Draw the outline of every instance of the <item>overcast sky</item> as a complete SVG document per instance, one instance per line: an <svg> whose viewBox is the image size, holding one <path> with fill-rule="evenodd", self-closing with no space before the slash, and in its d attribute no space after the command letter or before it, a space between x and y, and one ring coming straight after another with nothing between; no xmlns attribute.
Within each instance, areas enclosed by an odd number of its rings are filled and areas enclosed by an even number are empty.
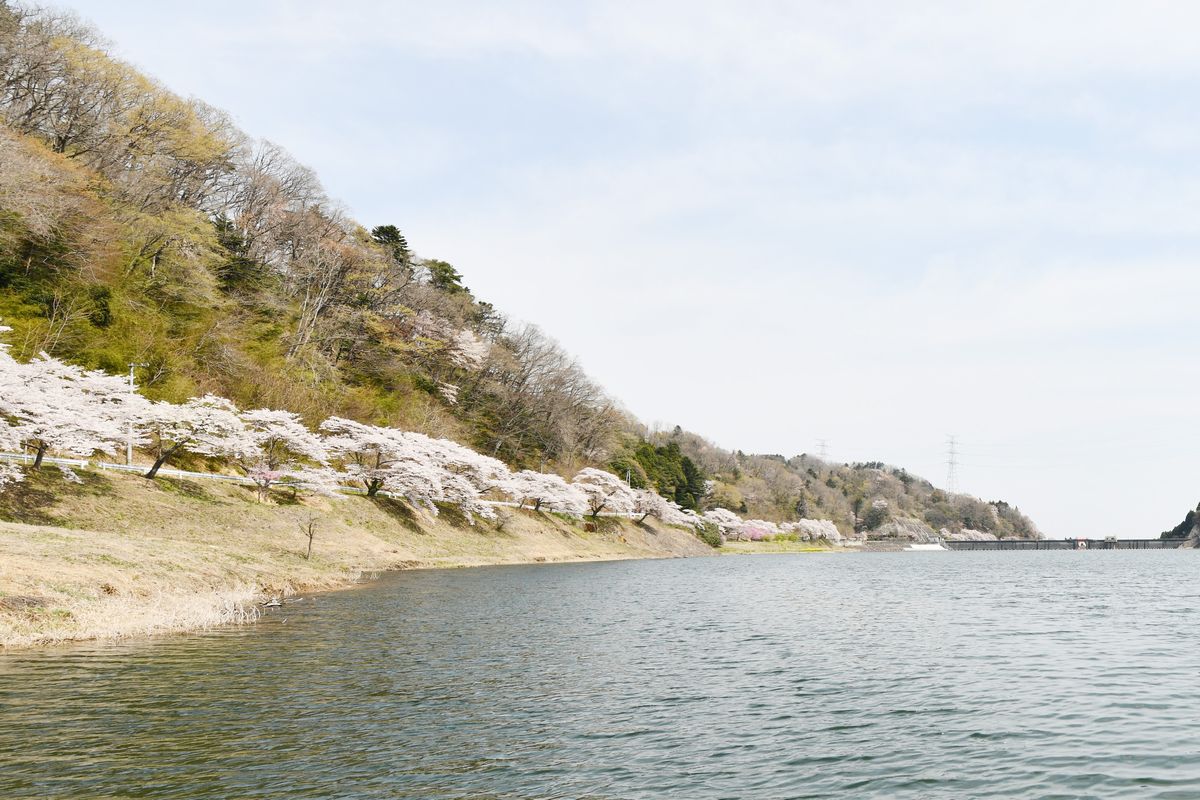
<svg viewBox="0 0 1200 800"><path fill-rule="evenodd" d="M1021 506L1049 536L1158 535L1200 499L1198 474L1200 181L1200 57L1195 41L1200 6L1186 3L656 2L430 3L76 0L69 5L99 26L122 55L177 90L228 110L248 133L278 142L311 167L363 225L396 223L419 253L454 262L476 295L552 334L641 420L692 429L727 447L789 455L814 451L822 438L836 460L883 460L946 483L946 435L958 435L961 489Z"/></svg>

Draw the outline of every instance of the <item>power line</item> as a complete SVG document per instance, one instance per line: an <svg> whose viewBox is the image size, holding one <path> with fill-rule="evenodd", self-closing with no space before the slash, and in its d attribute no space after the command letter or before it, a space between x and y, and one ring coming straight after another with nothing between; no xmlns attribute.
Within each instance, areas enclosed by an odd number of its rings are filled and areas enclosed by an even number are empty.
<svg viewBox="0 0 1200 800"><path fill-rule="evenodd" d="M958 454L956 436L949 435L947 443L947 491L955 494L958 490L958 478L957 474L958 462Z"/></svg>

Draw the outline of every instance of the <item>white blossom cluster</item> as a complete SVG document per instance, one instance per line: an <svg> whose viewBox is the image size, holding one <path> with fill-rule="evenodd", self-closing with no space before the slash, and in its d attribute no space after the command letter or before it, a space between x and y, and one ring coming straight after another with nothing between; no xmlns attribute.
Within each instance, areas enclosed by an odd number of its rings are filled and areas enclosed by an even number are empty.
<svg viewBox="0 0 1200 800"><path fill-rule="evenodd" d="M24 476L23 473L18 465L10 463L4 463L0 462L0 492L3 492L6 486L23 481Z"/></svg>
<svg viewBox="0 0 1200 800"><path fill-rule="evenodd" d="M829 520L803 519L797 521L782 523L779 528L785 533L798 533L802 540L809 541L824 539L832 543L838 543L842 542L842 536L836 526Z"/></svg>
<svg viewBox="0 0 1200 800"><path fill-rule="evenodd" d="M997 537L993 533L964 528L960 531L951 531L945 528L941 528L940 533L943 539L951 541L996 541Z"/></svg>

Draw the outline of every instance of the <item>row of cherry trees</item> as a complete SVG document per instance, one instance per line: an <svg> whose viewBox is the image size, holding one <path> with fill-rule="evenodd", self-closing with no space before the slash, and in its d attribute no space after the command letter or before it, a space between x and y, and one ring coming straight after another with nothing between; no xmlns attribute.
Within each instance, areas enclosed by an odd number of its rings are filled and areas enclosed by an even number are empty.
<svg viewBox="0 0 1200 800"><path fill-rule="evenodd" d="M315 493L333 494L348 486L359 486L369 497L385 491L436 512L437 503L454 504L469 516L494 517L493 505L483 500L488 494L507 496L524 507L576 515L608 513L654 516L670 524L698 527L702 519L651 491L634 489L611 473L585 467L570 483L557 475L526 470L513 473L503 462L446 439L333 417L312 431L292 412L269 409L240 410L229 400L209 394L179 404L151 401L131 391L124 378L75 366L45 355L21 364L0 344L0 447L7 450L21 449L33 454L33 468L40 468L47 453L84 457L114 453L130 441L154 459L145 476L153 479L164 466L186 454L223 459L253 481L264 499L280 482ZM0 474L0 485L21 479L20 469L9 463Z"/></svg>
<svg viewBox="0 0 1200 800"><path fill-rule="evenodd" d="M703 516L704 521L717 527L725 539L752 541L769 541L782 537L792 537L807 541L826 540L832 543L841 543L842 537L837 527L830 520L802 519L791 522L776 523L771 521L756 519L745 520L735 513L723 508L715 508L706 512Z"/></svg>

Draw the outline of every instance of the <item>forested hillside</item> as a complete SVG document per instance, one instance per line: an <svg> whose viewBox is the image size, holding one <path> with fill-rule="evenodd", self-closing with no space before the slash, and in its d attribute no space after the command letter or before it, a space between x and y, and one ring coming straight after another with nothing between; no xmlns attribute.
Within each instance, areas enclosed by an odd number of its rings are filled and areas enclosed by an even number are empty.
<svg viewBox="0 0 1200 800"><path fill-rule="evenodd" d="M240 132L225 113L194 99L184 99L111 56L101 36L73 16L0 2L0 318L14 329L7 339L19 360L45 353L93 368L124 374L132 364L144 395L176 402L212 392L247 408L266 407L296 411L312 425L333 416L451 438L514 466L569 473L586 466L602 466L689 509L725 508L765 520L830 519L842 530L902 535L901 519L939 528L1027 536L1037 531L1014 507L944 493L906 472L878 464L843 466L808 458L729 453L686 431L649 432L609 397L559 345L534 326L515 324L473 292L452 262L421 252L419 231L409 243L400 220L354 221L323 190L317 176L277 145Z"/></svg>
<svg viewBox="0 0 1200 800"><path fill-rule="evenodd" d="M1159 538L1170 540L1185 540L1190 547L1200 543L1200 504L1196 509L1188 511L1182 521L1171 529L1161 533Z"/></svg>
<svg viewBox="0 0 1200 800"><path fill-rule="evenodd" d="M1002 501L986 502L965 494L951 494L934 487L930 482L882 462L843 464L830 463L806 454L786 458L781 455L755 455L721 449L697 435L676 428L670 432L644 433L632 455L614 460L612 468L624 477L628 470L633 486L653 486L688 508L689 475L706 476L709 482L703 503L705 508L726 508L745 517L770 520L829 519L844 533L865 533L872 538L894 536L911 539L918 532L930 535L944 528L953 533L970 530L1006 537L1033 538L1041 536L1031 521L1016 508Z"/></svg>

